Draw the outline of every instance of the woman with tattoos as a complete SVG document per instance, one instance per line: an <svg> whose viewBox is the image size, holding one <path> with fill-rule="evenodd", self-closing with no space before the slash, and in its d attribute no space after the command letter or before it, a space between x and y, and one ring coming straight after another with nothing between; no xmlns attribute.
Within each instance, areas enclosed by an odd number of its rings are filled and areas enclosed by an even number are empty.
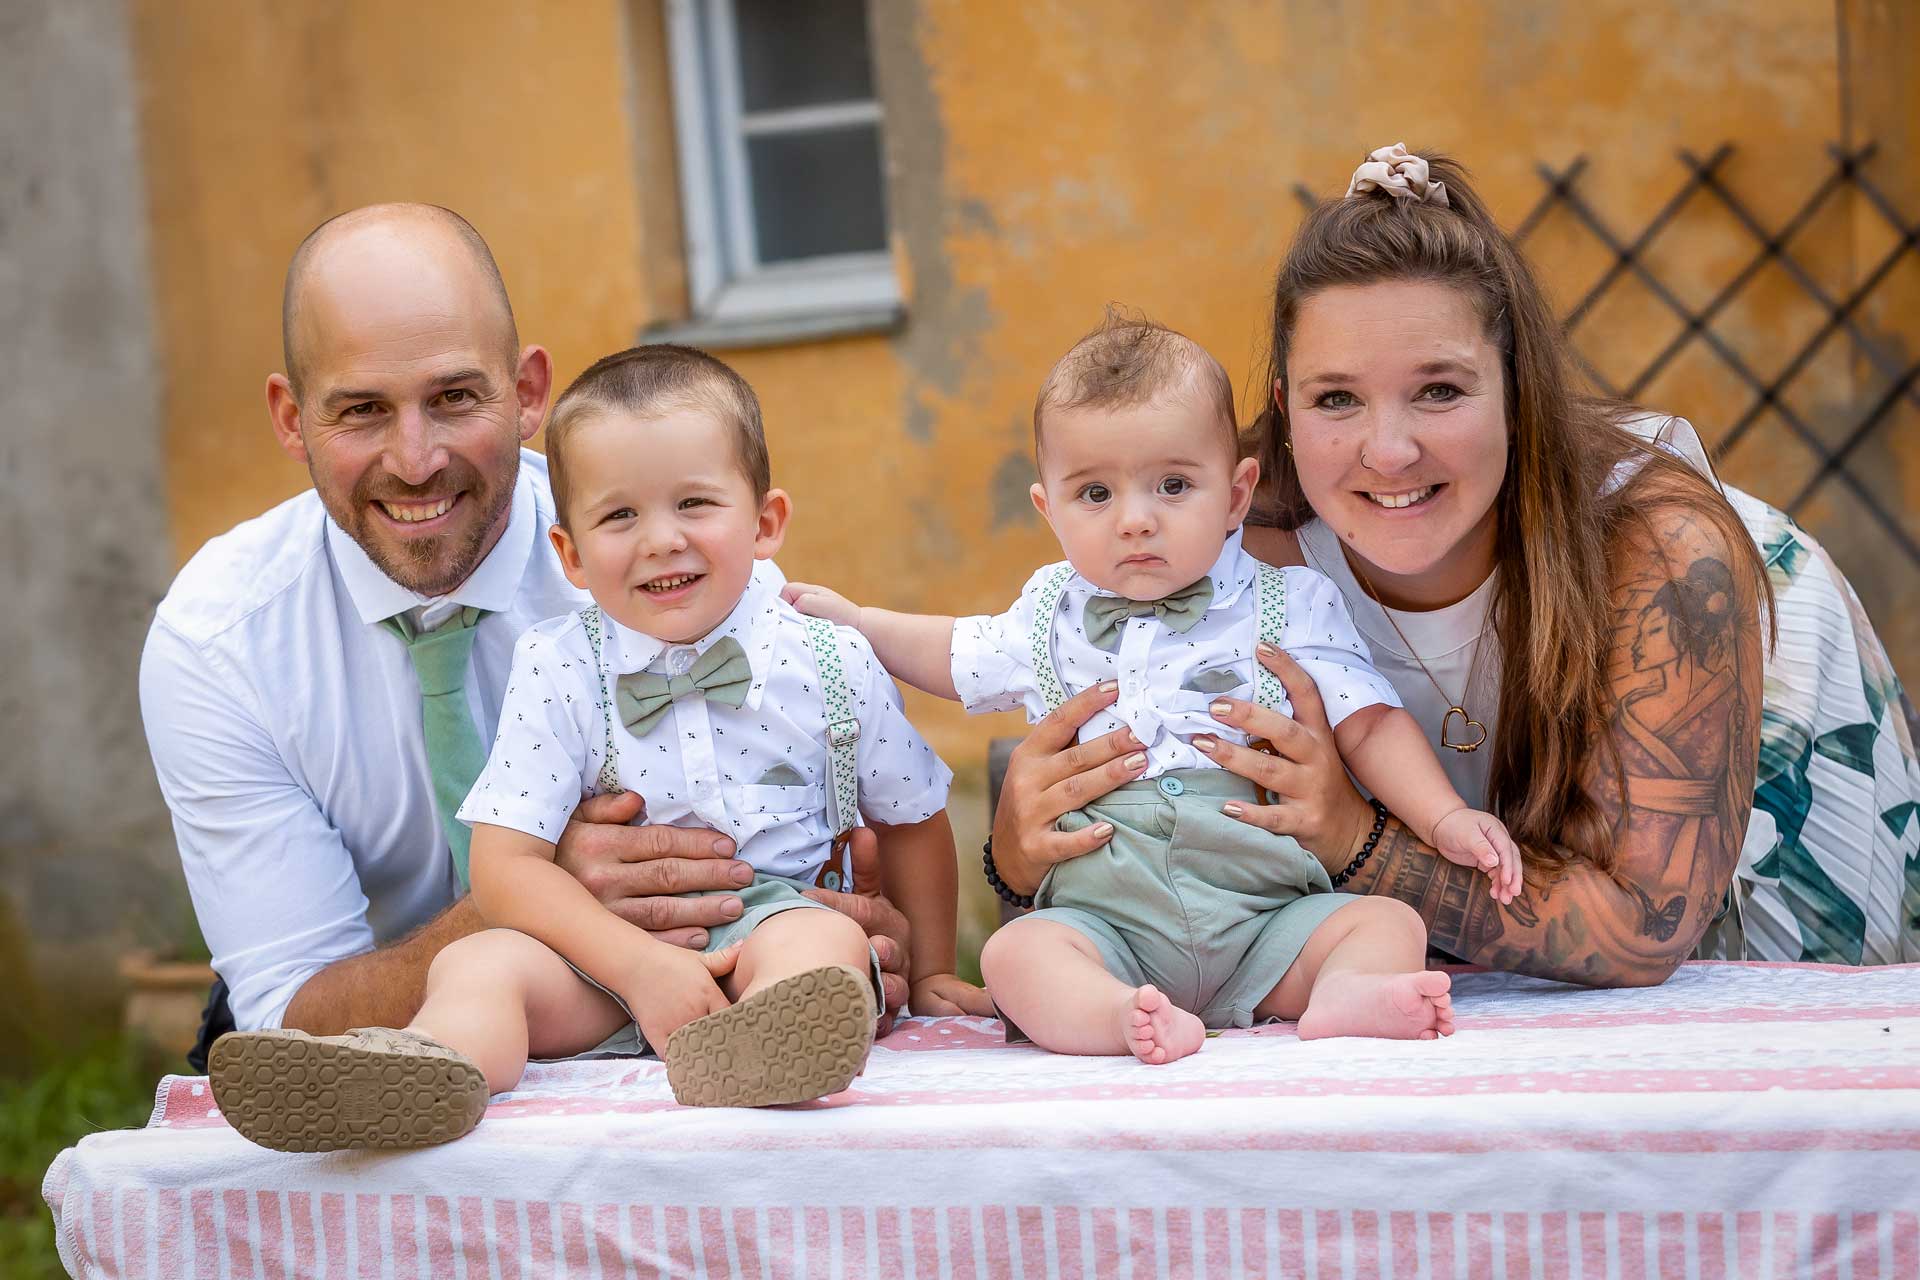
<svg viewBox="0 0 1920 1280"><path fill-rule="evenodd" d="M1377 664L1433 739L1460 794L1501 816L1526 854L1526 889L1504 906L1471 871L1440 858L1394 819L1381 826L1340 765L1314 683L1281 653L1261 654L1289 691L1292 719L1228 697L1217 718L1274 744L1270 755L1219 742L1215 761L1265 786L1277 803L1241 807L1241 819L1300 840L1354 891L1392 895L1420 910L1435 946L1468 962L1594 985L1657 984L1689 956L1866 963L1920 960L1920 774L1893 671L1845 579L1805 533L1760 501L1718 484L1689 424L1582 395L1565 337L1527 265L1453 163L1392 147L1371 154L1347 193L1309 213L1277 274L1268 407L1257 432L1270 491L1264 528L1248 528L1246 549L1277 565L1310 564L1339 583ZM1144 758L1123 731L1074 747L1075 728L1114 696L1091 689L1040 723L1010 761L989 861L1007 892L1030 893L1050 865L1094 848L1090 833L1055 831L1054 820L1136 775Z"/></svg>

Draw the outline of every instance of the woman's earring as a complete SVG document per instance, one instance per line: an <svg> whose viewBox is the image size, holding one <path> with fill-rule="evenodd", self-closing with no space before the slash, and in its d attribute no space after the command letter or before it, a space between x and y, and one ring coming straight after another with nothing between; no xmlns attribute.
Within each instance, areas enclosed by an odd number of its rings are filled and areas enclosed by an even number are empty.
<svg viewBox="0 0 1920 1280"><path fill-rule="evenodd" d="M1289 455L1293 455L1293 446L1289 435L1288 437L1282 441L1285 449Z"/></svg>

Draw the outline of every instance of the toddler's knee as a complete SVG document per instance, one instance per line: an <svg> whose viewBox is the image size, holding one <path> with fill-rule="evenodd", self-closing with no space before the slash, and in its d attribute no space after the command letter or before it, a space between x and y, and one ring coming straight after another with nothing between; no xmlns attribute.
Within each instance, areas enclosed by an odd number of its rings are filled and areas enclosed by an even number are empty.
<svg viewBox="0 0 1920 1280"><path fill-rule="evenodd" d="M543 943L526 935L508 929L487 929L456 940L441 949L431 961L428 974L428 990L450 984L483 984L492 989L519 989L522 975L552 953Z"/></svg>

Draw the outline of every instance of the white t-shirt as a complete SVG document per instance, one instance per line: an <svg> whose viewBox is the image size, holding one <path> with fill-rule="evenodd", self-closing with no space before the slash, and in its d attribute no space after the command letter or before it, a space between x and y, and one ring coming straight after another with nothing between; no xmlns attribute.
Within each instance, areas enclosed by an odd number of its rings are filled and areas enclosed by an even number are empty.
<svg viewBox="0 0 1920 1280"><path fill-rule="evenodd" d="M504 826L553 842L583 794L595 793L610 734L602 711L601 672L610 691L628 673L685 674L698 657L727 637L739 643L751 666L752 682L740 707L698 697L680 697L638 737L616 718L610 729L620 785L645 797L649 823L710 828L734 837L739 857L765 873L809 881L824 862L834 833L826 706L803 616L778 596L785 577L764 561L733 611L714 631L690 645L670 644L604 617L600 673L579 612L542 621L521 637L488 764L458 814L462 820ZM945 808L952 773L904 717L895 687L861 634L837 627L846 683L861 730L855 746L861 816L873 822L898 825L922 821Z"/></svg>
<svg viewBox="0 0 1920 1280"><path fill-rule="evenodd" d="M478 624L465 689L482 741L493 735L517 637L535 621L585 604L547 545L553 514L544 457L522 450L507 530L466 582L437 600L416 595L386 576L326 513L311 489L209 541L184 567L160 605L143 653L140 682L143 721L195 910L239 1028L278 1027L290 999L312 975L333 963L396 940L449 906L458 896L454 869L435 806L423 735L418 681L404 644L379 622L398 613L425 627L463 606L490 611Z"/></svg>
<svg viewBox="0 0 1920 1280"><path fill-rule="evenodd" d="M1049 633L1053 666L1069 696L1110 678L1120 683L1119 701L1092 717L1079 733L1084 742L1123 726L1130 727L1148 751L1147 778L1174 769L1218 767L1189 743L1201 732L1244 744L1245 736L1213 718L1207 709L1218 696L1251 699L1257 635L1257 562L1243 550L1240 530L1232 532L1209 573L1214 595L1204 614L1186 632L1176 631L1151 615L1127 619L1113 652L1089 642L1083 618L1089 598L1106 593L1075 573L1063 589ZM1280 645L1315 679L1334 725L1366 705L1401 705L1393 685L1373 669L1366 645L1354 627L1338 588L1322 574L1295 567L1284 569L1286 615ZM1025 708L1031 721L1047 713L1034 668L1033 638L1039 598L1056 565L1036 572L1007 613L957 619L954 633L951 670L958 695L971 713Z"/></svg>

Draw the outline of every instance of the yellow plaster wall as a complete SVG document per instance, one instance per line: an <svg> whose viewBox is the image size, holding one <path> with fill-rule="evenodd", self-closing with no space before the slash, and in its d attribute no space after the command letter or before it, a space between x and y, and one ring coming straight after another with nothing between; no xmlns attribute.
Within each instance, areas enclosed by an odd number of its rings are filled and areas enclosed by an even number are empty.
<svg viewBox="0 0 1920 1280"><path fill-rule="evenodd" d="M1113 299L1134 305L1208 343L1241 386L1260 362L1269 275L1299 215L1293 184L1336 195L1361 152L1390 141L1443 147L1470 163L1501 216L1516 222L1542 193L1537 161L1591 157L1584 193L1617 231L1636 232L1683 179L1675 148L1739 147L1724 172L1770 226L1782 223L1823 174L1824 146L1843 132L1835 8L1828 0L1706 0L1673 7L1630 0L1227 4L878 0L871 11L887 126L895 248L910 298L900 333L729 353L764 398L778 482L798 501L785 567L878 604L962 612L1003 607L1032 567L1058 554L1027 504L1029 403L1045 368ZM160 309L166 341L169 486L178 554L305 484L268 438L259 386L278 361L276 303L284 261L304 230L331 212L379 198L430 199L462 210L494 244L528 339L551 345L564 378L670 312L681 277L660 210L662 97L645 24L659 20L648 0L553 5L320 3L236 7L136 1ZM1733 221L1703 204L1686 232L1653 247L1654 267L1696 306L1753 252ZM1678 325L1638 286L1622 290L1587 321L1597 365L1622 372L1654 350ZM1743 392L1696 346L1642 395L1718 436ZM1724 319L1769 374L1793 339L1777 322L1794 290L1778 273L1760 277ZM1729 461L1729 477L1777 499L1792 491L1807 456L1775 422L1761 423ZM1568 302L1606 267L1606 255L1563 213L1544 225L1533 250L1557 296ZM1811 228L1799 256L1839 292L1855 267L1854 210L1838 204ZM975 721L916 697L914 712L956 766L979 760L986 737L1020 728L1012 717ZM1801 387L1812 412L1850 400L1854 374L1841 350ZM1917 676L1918 635L1903 662Z"/></svg>

